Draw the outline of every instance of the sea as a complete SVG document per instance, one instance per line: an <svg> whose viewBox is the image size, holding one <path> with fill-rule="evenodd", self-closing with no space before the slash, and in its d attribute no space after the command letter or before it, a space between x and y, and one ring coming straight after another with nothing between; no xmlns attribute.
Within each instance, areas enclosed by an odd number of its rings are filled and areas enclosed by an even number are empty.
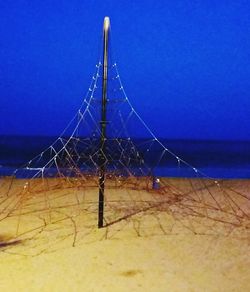
<svg viewBox="0 0 250 292"><path fill-rule="evenodd" d="M165 146L181 158L200 171L205 175L212 178L235 178L250 179L250 141L230 141L194 140L183 140L159 139ZM0 136L0 176L11 176L15 170L21 167L27 162L40 153L55 141L56 137L34 136ZM156 170L157 176L174 177L190 177L194 175L194 172L190 172L184 165L181 172L173 163L168 163L167 159L164 165L161 164ZM141 141L135 141L135 143Z"/></svg>

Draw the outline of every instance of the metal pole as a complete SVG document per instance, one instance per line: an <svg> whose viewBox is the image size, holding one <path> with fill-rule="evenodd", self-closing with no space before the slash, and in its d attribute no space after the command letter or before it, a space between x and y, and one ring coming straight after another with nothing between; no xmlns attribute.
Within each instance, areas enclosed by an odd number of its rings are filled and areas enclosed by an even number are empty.
<svg viewBox="0 0 250 292"><path fill-rule="evenodd" d="M98 228L103 228L104 208L104 197L105 181L106 159L105 155L106 129L106 123L107 125L106 116L107 93L107 88L108 66L108 43L110 23L109 17L105 17L103 27L103 58L102 91L102 103L101 118L100 125L101 129L100 144L99 170L99 196L98 219Z"/></svg>

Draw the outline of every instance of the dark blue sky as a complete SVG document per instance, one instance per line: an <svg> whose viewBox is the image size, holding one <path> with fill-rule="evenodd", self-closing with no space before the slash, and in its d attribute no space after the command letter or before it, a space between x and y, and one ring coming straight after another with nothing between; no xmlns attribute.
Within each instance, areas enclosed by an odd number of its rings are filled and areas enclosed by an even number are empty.
<svg viewBox="0 0 250 292"><path fill-rule="evenodd" d="M111 17L112 37L112 50L119 67L120 74L127 94L137 110L150 126L157 136L171 138L220 139L249 140L250 134L250 2L241 0L237 1L190 0L174 1L89 1L71 0L39 1L9 0L0 2L0 91L1 101L0 114L1 118L0 134L41 135L58 135L77 110L87 90L100 52L103 17L107 15Z"/></svg>

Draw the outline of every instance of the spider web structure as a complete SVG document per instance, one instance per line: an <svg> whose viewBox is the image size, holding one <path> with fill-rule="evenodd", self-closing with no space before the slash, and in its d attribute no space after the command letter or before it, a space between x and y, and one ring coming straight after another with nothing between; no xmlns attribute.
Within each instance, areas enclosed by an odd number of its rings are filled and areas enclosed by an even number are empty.
<svg viewBox="0 0 250 292"><path fill-rule="evenodd" d="M13 175L2 179L0 203L0 226L1 234L5 234L6 248L20 241L38 244L38 239L42 248L54 242L69 239L73 245L97 232L97 218L100 164L100 156L105 157L105 184L104 229L99 231L101 236L109 238L128 226L132 224L134 233L139 236L155 234L176 234L183 231L194 234L240 234L245 236L249 229L249 198L246 191L240 187L236 190L231 188L229 183L210 178L188 163L161 143L133 107L124 90L116 64L110 61L108 77L107 108L107 137L105 141L105 152L100 153L100 120L102 92L102 63L98 62L90 86L81 106L74 117L60 136L46 149L22 167L16 170ZM163 167L169 167L176 178L163 178L160 171ZM140 138L135 138L136 133L140 133Z"/></svg>

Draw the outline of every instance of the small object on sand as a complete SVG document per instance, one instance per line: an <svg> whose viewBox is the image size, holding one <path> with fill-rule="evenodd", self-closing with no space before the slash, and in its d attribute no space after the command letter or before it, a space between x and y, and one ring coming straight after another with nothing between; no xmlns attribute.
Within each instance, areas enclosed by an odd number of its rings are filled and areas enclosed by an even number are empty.
<svg viewBox="0 0 250 292"><path fill-rule="evenodd" d="M152 186L153 189L159 189L160 187L160 179L156 177L153 177L153 181Z"/></svg>

